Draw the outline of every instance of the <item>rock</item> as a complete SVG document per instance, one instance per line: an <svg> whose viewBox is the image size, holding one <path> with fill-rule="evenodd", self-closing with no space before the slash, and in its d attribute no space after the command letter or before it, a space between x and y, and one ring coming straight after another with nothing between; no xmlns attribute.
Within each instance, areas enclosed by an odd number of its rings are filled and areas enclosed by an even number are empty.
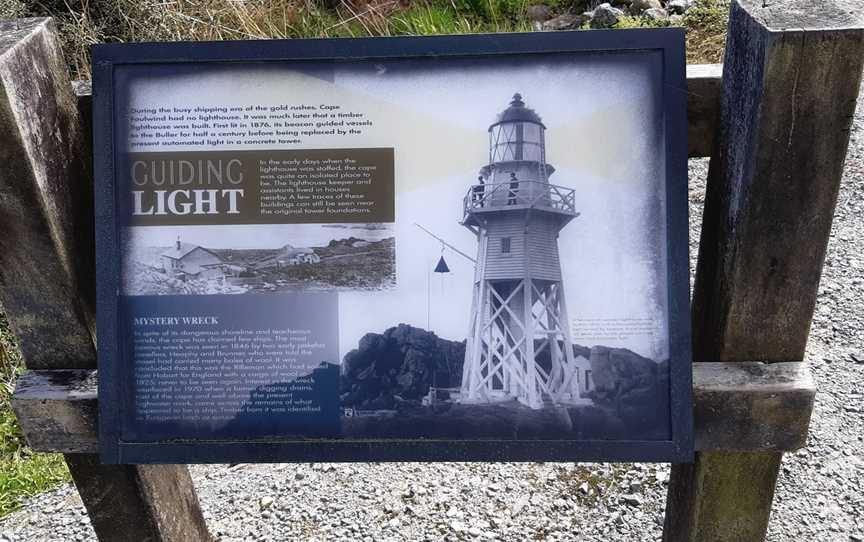
<svg viewBox="0 0 864 542"><path fill-rule="evenodd" d="M530 495L522 495L514 502L510 509L511 517L515 517L519 515L530 502Z"/></svg>
<svg viewBox="0 0 864 542"><path fill-rule="evenodd" d="M663 7L659 0L632 0L630 7L631 14L638 14L643 12L649 9L662 9Z"/></svg>
<svg viewBox="0 0 864 542"><path fill-rule="evenodd" d="M394 408L398 399L419 401L433 384L439 387L458 387L461 383L461 368L464 356L465 343L440 339L434 333L407 325L401 324L387 330L382 334L369 333L360 340L358 348L349 352L344 359L340 387L341 405L374 410Z"/></svg>
<svg viewBox="0 0 864 542"><path fill-rule="evenodd" d="M608 3L603 3L596 7L592 13L591 24L591 28L610 28L619 22L620 18L626 14L621 10L613 7Z"/></svg>
<svg viewBox="0 0 864 542"><path fill-rule="evenodd" d="M259 501L259 507L261 510L265 510L268 508L273 504L274 500L273 498L269 496L264 496L266 497L262 497Z"/></svg>
<svg viewBox="0 0 864 542"><path fill-rule="evenodd" d="M691 8L694 2L691 0L670 0L666 5L666 9L671 13L675 14L682 15Z"/></svg>
<svg viewBox="0 0 864 542"><path fill-rule="evenodd" d="M684 24L684 17L678 14L674 14L669 16L669 22L671 26L683 26Z"/></svg>
<svg viewBox="0 0 864 542"><path fill-rule="evenodd" d="M388 527L395 529L399 527L400 527L401 523L399 519L397 518L393 518L388 521Z"/></svg>
<svg viewBox="0 0 864 542"><path fill-rule="evenodd" d="M589 394L598 406L612 409L626 427L633 431L643 431L647 428L661 429L666 425L663 421L668 415L668 401L669 377L668 362L657 363L627 349L596 346L591 348L589 357L595 389Z"/></svg>
<svg viewBox="0 0 864 542"><path fill-rule="evenodd" d="M529 20L536 22L543 22L553 18L553 14L551 8L543 4L539 5L532 5L527 8L526 15Z"/></svg>
<svg viewBox="0 0 864 542"><path fill-rule="evenodd" d="M632 506L641 506L642 500L640 496L635 494L625 494L620 498L622 502Z"/></svg>
<svg viewBox="0 0 864 542"><path fill-rule="evenodd" d="M660 21L668 19L668 15L667 11L661 8L652 8L645 10L641 15L655 21Z"/></svg>
<svg viewBox="0 0 864 542"><path fill-rule="evenodd" d="M578 29L588 21L589 17L583 14L574 14L567 13L558 16L542 23L542 30L555 30Z"/></svg>

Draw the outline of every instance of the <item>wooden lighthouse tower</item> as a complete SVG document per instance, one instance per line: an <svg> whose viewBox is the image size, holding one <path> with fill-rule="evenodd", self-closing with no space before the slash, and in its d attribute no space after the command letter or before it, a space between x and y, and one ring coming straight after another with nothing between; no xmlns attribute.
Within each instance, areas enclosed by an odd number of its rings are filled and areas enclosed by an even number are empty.
<svg viewBox="0 0 864 542"><path fill-rule="evenodd" d="M489 128L489 163L481 169L477 184L470 187L464 199L463 225L477 235L478 247L470 327L467 342L460 396L460 402L479 403L515 399L532 408L540 408L547 402L582 402L587 386L587 359L575 357L573 352L557 242L558 232L577 216L573 189L548 184L554 168L545 161L545 127L540 117L526 106L519 94L515 94L509 105Z"/></svg>

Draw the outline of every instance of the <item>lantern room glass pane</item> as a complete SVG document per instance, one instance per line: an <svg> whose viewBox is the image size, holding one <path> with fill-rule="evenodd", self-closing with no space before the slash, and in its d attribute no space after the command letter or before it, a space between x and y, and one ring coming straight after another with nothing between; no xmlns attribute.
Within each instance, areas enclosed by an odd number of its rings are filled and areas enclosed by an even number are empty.
<svg viewBox="0 0 864 542"><path fill-rule="evenodd" d="M528 122L515 122L513 123L504 123L494 126L490 131L490 162L521 160L542 161L542 152L543 130L540 125Z"/></svg>
<svg viewBox="0 0 864 542"><path fill-rule="evenodd" d="M542 157L541 148L539 144L526 142L522 146L522 160L541 161Z"/></svg>
<svg viewBox="0 0 864 542"><path fill-rule="evenodd" d="M542 135L541 132L541 126L537 124L531 123L522 123L523 141L533 143L540 144Z"/></svg>

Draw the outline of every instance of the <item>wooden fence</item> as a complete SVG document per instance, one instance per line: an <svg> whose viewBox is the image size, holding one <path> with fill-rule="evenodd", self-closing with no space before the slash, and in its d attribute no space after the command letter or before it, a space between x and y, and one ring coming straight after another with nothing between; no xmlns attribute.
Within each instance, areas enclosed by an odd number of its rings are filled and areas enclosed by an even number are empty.
<svg viewBox="0 0 864 542"><path fill-rule="evenodd" d="M693 305L695 426L697 455L694 464L673 465L663 539L668 542L763 541L782 454L805 446L815 389L804 355L864 63L864 25L845 0L825 0L817 9L806 0L734 0L731 10L725 65L688 67L689 154L711 158ZM187 467L171 465L105 466L98 463L96 367L94 320L94 267L89 84L70 82L51 19L27 19L0 23L0 301L19 340L29 372L19 379L12 404L33 450L63 453L100 541L211 541Z"/></svg>

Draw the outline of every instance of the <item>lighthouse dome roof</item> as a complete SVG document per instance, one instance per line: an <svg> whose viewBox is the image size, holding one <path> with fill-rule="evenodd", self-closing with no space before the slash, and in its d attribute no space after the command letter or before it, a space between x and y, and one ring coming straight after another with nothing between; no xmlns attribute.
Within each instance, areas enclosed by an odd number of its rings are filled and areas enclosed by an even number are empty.
<svg viewBox="0 0 864 542"><path fill-rule="evenodd" d="M499 114L496 123L491 126L494 126L501 123L510 122L531 122L543 125L541 117L532 109L528 108L522 98L521 94L517 93L513 97L508 108Z"/></svg>

